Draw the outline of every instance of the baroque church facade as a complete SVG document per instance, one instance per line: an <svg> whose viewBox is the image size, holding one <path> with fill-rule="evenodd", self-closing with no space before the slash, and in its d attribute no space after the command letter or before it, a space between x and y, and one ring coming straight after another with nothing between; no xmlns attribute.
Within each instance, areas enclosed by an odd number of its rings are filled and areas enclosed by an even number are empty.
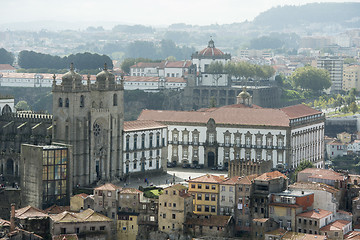
<svg viewBox="0 0 360 240"><path fill-rule="evenodd" d="M72 170L74 184L87 185L101 180L108 181L113 181L120 178L123 174L122 153L122 135L124 114L123 101L123 83L117 83L113 74L108 71L105 64L104 70L96 75L96 82L92 85L89 77L86 85L82 84L82 76L75 72L72 65L70 71L63 76L61 84L58 86L54 78L52 89L53 97L53 141L72 145L73 157Z"/></svg>

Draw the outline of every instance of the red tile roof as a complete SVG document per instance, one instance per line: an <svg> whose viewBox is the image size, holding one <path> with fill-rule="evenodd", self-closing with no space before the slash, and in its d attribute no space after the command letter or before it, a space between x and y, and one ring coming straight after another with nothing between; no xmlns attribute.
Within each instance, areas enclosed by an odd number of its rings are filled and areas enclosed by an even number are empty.
<svg viewBox="0 0 360 240"><path fill-rule="evenodd" d="M225 179L223 176L219 176L207 174L190 180L188 180L188 182L193 183L222 183Z"/></svg>
<svg viewBox="0 0 360 240"><path fill-rule="evenodd" d="M321 228L320 231L332 231L343 230L343 228L347 225L351 223L350 221L342 220L337 220Z"/></svg>
<svg viewBox="0 0 360 240"><path fill-rule="evenodd" d="M143 192L135 188L123 188L120 192L120 194L138 194L143 193Z"/></svg>
<svg viewBox="0 0 360 240"><path fill-rule="evenodd" d="M215 48L208 47L204 49L199 52L198 54L204 56L221 56L225 54L220 50L214 47Z"/></svg>
<svg viewBox="0 0 360 240"><path fill-rule="evenodd" d="M130 68L154 68L161 67L159 66L163 63L159 62L140 62L138 63L137 63L131 66Z"/></svg>
<svg viewBox="0 0 360 240"><path fill-rule="evenodd" d="M288 179L288 177L278 171L274 171L272 172L268 172L263 174L258 177L255 178L255 180L267 181L270 180L280 178Z"/></svg>
<svg viewBox="0 0 360 240"><path fill-rule="evenodd" d="M74 196L80 197L84 199L88 197L89 195L85 193L81 193L73 196L76 197Z"/></svg>
<svg viewBox="0 0 360 240"><path fill-rule="evenodd" d="M2 219L0 219L0 227L10 226L10 222L6 220Z"/></svg>
<svg viewBox="0 0 360 240"><path fill-rule="evenodd" d="M190 65L191 67L192 61L188 60L189 61L169 61L165 62L164 67L167 68L188 68Z"/></svg>
<svg viewBox="0 0 360 240"><path fill-rule="evenodd" d="M221 183L222 184L232 185L239 184L251 184L254 179L259 176L257 174L253 174L253 175L244 176L240 177L241 176L235 176L229 179L228 179Z"/></svg>
<svg viewBox="0 0 360 240"><path fill-rule="evenodd" d="M295 105L282 108L280 109L291 119L292 119L309 116L317 114L321 114L323 112L314 109L303 104L297 104L299 105Z"/></svg>
<svg viewBox="0 0 360 240"><path fill-rule="evenodd" d="M50 216L44 211L37 208L33 207L29 205L23 208L15 210L15 217L19 219L34 218L45 218Z"/></svg>
<svg viewBox="0 0 360 240"><path fill-rule="evenodd" d="M342 174L330 169L311 168L307 168L298 173L300 174L303 173L312 174L308 177L310 178L325 179L341 181L345 179L345 176Z"/></svg>
<svg viewBox="0 0 360 240"><path fill-rule="evenodd" d="M224 107L208 109L201 111L175 111L153 110L143 110L137 120L151 120L163 122L190 123L199 123L206 124L210 118L214 119L217 124L249 125L252 126L272 126L289 127L290 120L291 118L281 109L276 109L252 107L236 107L236 105L232 107ZM308 109L308 115L313 114L313 109L308 107L304 108L303 105L297 105L292 108Z"/></svg>
<svg viewBox="0 0 360 240"><path fill-rule="evenodd" d="M302 217L310 218L319 219L323 218L332 214L332 212L330 211L325 210L321 209L317 209L313 210L306 212L298 214L297 216Z"/></svg>
<svg viewBox="0 0 360 240"><path fill-rule="evenodd" d="M95 188L95 190L103 190L114 191L119 189L120 191L122 188L110 183L107 183L105 184Z"/></svg>
<svg viewBox="0 0 360 240"><path fill-rule="evenodd" d="M125 121L124 124L124 131L127 132L133 131L148 130L155 129L166 128L166 125L154 121L148 120L138 120L134 121Z"/></svg>
<svg viewBox="0 0 360 240"><path fill-rule="evenodd" d="M333 187L323 183L311 182L296 182L288 187L290 188L288 189L296 189L311 190L315 190L326 191L332 193L337 193L341 190L339 190Z"/></svg>
<svg viewBox="0 0 360 240"><path fill-rule="evenodd" d="M58 214L65 211L70 211L70 206L62 206L54 205L44 210L46 213L51 214Z"/></svg>
<svg viewBox="0 0 360 240"><path fill-rule="evenodd" d="M352 231L350 232L345 235L344 236L344 240L360 240L360 232L358 231Z"/></svg>
<svg viewBox="0 0 360 240"><path fill-rule="evenodd" d="M9 64L0 64L0 70L16 70L14 67Z"/></svg>

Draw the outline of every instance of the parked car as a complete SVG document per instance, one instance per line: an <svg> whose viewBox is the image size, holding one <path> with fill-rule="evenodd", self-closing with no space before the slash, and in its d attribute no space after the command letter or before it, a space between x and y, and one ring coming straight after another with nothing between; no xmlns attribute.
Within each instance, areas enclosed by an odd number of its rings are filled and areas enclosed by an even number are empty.
<svg viewBox="0 0 360 240"><path fill-rule="evenodd" d="M184 168L190 168L190 164L189 163L185 163L181 166Z"/></svg>
<svg viewBox="0 0 360 240"><path fill-rule="evenodd" d="M204 165L202 164L198 164L197 166L196 164L196 169L200 169L204 168Z"/></svg>
<svg viewBox="0 0 360 240"><path fill-rule="evenodd" d="M167 162L167 167L169 168L176 167L176 163L174 162Z"/></svg>

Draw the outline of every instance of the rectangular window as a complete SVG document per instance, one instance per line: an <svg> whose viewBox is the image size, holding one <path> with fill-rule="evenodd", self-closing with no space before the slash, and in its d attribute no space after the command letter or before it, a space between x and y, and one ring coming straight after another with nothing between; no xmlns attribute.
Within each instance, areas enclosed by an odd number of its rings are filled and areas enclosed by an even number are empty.
<svg viewBox="0 0 360 240"><path fill-rule="evenodd" d="M195 189L195 184L191 184L191 188Z"/></svg>
<svg viewBox="0 0 360 240"><path fill-rule="evenodd" d="M197 194L197 200L202 200L202 194Z"/></svg>
<svg viewBox="0 0 360 240"><path fill-rule="evenodd" d="M221 190L221 191L225 191L226 190L224 185L223 187L222 185Z"/></svg>
<svg viewBox="0 0 360 240"><path fill-rule="evenodd" d="M201 189L202 187L202 185L200 184L198 184L198 189Z"/></svg>
<svg viewBox="0 0 360 240"><path fill-rule="evenodd" d="M205 201L209 201L209 194L205 194Z"/></svg>
<svg viewBox="0 0 360 240"><path fill-rule="evenodd" d="M216 189L216 186L215 185L211 185L211 189L214 190Z"/></svg>
<svg viewBox="0 0 360 240"><path fill-rule="evenodd" d="M215 206L211 206L211 212L214 212L215 214L216 208Z"/></svg>
<svg viewBox="0 0 360 240"><path fill-rule="evenodd" d="M205 185L205 189L209 189L210 188L209 185Z"/></svg>
<svg viewBox="0 0 360 240"><path fill-rule="evenodd" d="M197 211L200 212L202 211L202 209L201 205L197 205Z"/></svg>
<svg viewBox="0 0 360 240"><path fill-rule="evenodd" d="M211 196L211 201L216 201L216 196L217 195L213 194Z"/></svg>
<svg viewBox="0 0 360 240"><path fill-rule="evenodd" d="M176 219L176 214L172 214L172 219Z"/></svg>
<svg viewBox="0 0 360 240"><path fill-rule="evenodd" d="M210 210L209 206L207 205L205 205L205 212L209 212Z"/></svg>

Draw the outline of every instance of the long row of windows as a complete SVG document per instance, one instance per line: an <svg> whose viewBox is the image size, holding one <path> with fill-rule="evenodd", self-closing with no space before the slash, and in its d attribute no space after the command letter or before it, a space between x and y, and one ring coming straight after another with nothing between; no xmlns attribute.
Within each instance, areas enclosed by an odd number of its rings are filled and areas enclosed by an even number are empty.
<svg viewBox="0 0 360 240"><path fill-rule="evenodd" d="M150 134L148 137L148 146L146 146L145 141L146 143L145 135L144 133L141 137L141 149L145 149L146 147L150 148L155 147L160 147L160 133L157 133L156 136L156 141L154 145L154 138L153 134ZM134 150L138 149L138 135L135 134L133 137L133 144L132 149ZM132 136L128 135L126 137L126 151L129 151L130 149L130 141L131 137ZM165 146L165 138L162 138L162 146Z"/></svg>
<svg viewBox="0 0 360 240"><path fill-rule="evenodd" d="M80 97L80 103L79 105L81 108L85 106L85 97L86 96L82 95ZM117 94L113 94L113 106L118 106L118 98ZM58 100L58 107L63 107L63 100L64 99L60 98ZM69 98L65 98L65 107L69 108Z"/></svg>

